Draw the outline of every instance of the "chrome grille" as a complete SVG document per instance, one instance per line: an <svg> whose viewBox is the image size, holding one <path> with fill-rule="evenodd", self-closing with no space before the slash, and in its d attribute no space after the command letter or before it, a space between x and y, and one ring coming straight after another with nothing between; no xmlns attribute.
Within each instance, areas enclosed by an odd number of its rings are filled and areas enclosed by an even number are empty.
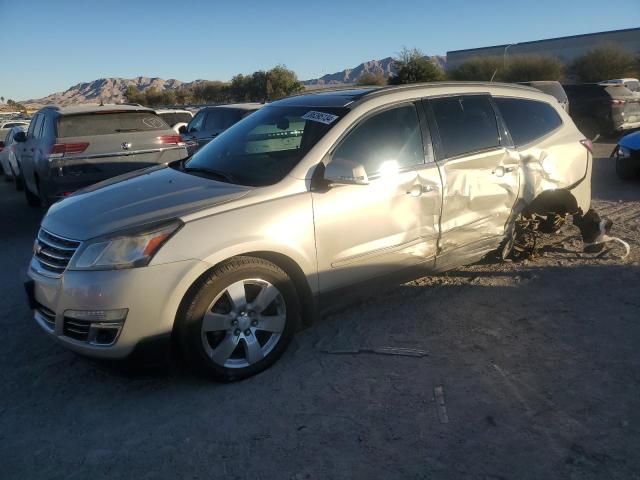
<svg viewBox="0 0 640 480"><path fill-rule="evenodd" d="M59 276L64 272L72 256L80 245L80 242L57 236L43 229L39 230L34 249L34 256L43 270Z"/></svg>

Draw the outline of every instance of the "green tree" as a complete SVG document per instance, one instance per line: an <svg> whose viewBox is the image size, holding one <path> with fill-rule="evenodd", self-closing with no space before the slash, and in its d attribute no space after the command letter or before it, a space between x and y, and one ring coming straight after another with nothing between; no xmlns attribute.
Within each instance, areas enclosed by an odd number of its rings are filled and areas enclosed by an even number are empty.
<svg viewBox="0 0 640 480"><path fill-rule="evenodd" d="M631 76L636 73L636 59L633 54L614 45L602 45L575 59L571 65L569 71L579 81L586 83L598 82L611 79Z"/></svg>
<svg viewBox="0 0 640 480"><path fill-rule="evenodd" d="M375 73L367 72L362 74L356 81L356 84L362 86L381 86L387 84L387 80L384 75L382 71L378 71Z"/></svg>
<svg viewBox="0 0 640 480"><path fill-rule="evenodd" d="M393 62L397 73L388 79L390 84L406 84L424 82L439 81L445 78L444 73L441 68L425 57L425 56L419 49L408 49L405 47Z"/></svg>
<svg viewBox="0 0 640 480"><path fill-rule="evenodd" d="M5 96L0 96L0 102L3 103L4 103L5 98L3 97Z"/></svg>
<svg viewBox="0 0 640 480"><path fill-rule="evenodd" d="M458 66L452 69L448 72L448 76L453 80L464 81L489 81L493 79L495 81L503 81L505 76L503 67L504 61L502 57L494 56L477 56L465 61Z"/></svg>
<svg viewBox="0 0 640 480"><path fill-rule="evenodd" d="M304 86L298 79L296 74L291 70L287 69L284 65L278 65L267 72L266 73L266 100L271 101L304 91Z"/></svg>
<svg viewBox="0 0 640 480"><path fill-rule="evenodd" d="M542 81L560 81L564 80L564 68L562 63L554 57L538 55L516 55L511 57L506 57L506 69L503 73L503 80L509 82Z"/></svg>

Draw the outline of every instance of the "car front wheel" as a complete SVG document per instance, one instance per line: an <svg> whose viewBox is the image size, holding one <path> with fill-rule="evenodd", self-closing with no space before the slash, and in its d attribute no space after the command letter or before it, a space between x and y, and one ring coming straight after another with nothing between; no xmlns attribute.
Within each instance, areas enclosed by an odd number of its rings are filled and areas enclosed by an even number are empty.
<svg viewBox="0 0 640 480"><path fill-rule="evenodd" d="M178 336L182 352L193 366L220 381L234 381L259 373L273 364L285 351L293 336L298 322L300 309L295 287L288 275L276 265L263 259L251 257L236 257L216 267L191 290L184 302L178 320Z"/></svg>

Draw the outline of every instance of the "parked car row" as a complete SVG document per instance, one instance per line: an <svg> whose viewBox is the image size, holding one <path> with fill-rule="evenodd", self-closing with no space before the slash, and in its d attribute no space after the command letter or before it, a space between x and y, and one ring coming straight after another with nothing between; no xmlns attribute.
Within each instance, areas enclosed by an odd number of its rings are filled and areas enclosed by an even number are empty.
<svg viewBox="0 0 640 480"><path fill-rule="evenodd" d="M218 129L243 116L230 107L203 110L194 117L184 135L213 131L217 138L185 161L168 161L187 157L182 141L154 111L132 106L46 108L36 114L27 134L16 135L33 171L22 165L29 194L52 201L87 183L119 172L135 150L135 165L163 163L155 167L116 177L68 196L48 210L38 232L26 287L36 323L51 337L72 350L88 356L114 359L171 345L177 346L194 367L225 382L246 377L268 368L283 354L300 322L312 318L318 308L389 280L402 280L471 263L494 250L505 256L513 246L515 220L521 216L574 214L579 220L590 208L591 146L556 99L527 86L486 83L444 83L322 92L291 97L261 107L224 132L206 130L212 112ZM238 114L225 124L227 113Z"/></svg>
<svg viewBox="0 0 640 480"><path fill-rule="evenodd" d="M14 180L17 189L24 189L26 201L31 206L48 206L80 189L121 174L150 166L171 162L193 154L210 140L238 121L259 108L262 104L237 104L203 108L194 116L189 110L171 109L152 109L130 104L124 105L87 105L67 107L47 106L36 112L31 122L22 120L5 121L0 132L0 162L6 181Z"/></svg>

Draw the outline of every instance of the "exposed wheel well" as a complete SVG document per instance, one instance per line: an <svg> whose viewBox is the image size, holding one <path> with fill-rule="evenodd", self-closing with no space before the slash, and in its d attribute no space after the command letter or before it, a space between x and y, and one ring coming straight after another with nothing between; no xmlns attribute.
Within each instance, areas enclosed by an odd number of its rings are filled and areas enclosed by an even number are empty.
<svg viewBox="0 0 640 480"><path fill-rule="evenodd" d="M527 205L524 211L525 214L542 214L555 213L563 216L567 214L574 214L579 212L578 204L576 199L569 191L561 189L549 190L543 192Z"/></svg>

